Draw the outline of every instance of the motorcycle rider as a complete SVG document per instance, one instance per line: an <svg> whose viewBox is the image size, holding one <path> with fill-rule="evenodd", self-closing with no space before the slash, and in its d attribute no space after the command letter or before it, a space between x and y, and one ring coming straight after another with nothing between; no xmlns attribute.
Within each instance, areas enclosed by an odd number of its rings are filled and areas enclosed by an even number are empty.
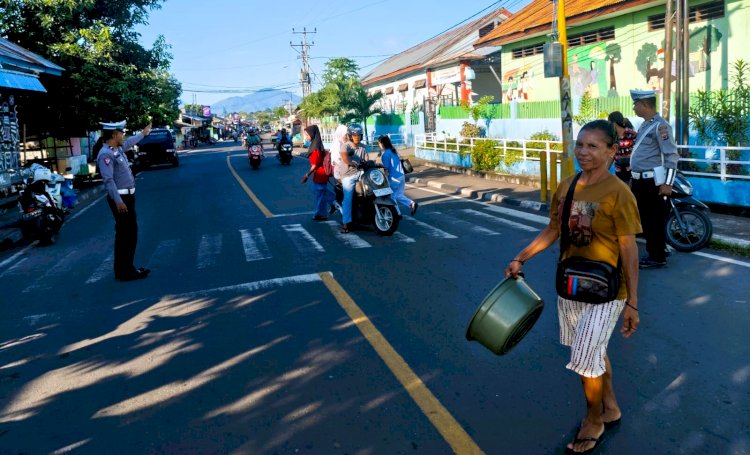
<svg viewBox="0 0 750 455"><path fill-rule="evenodd" d="M363 137L363 129L360 125L355 123L350 125L347 130L347 142L343 144L339 152L341 158L336 165L336 174L340 176L343 191L342 212L342 224L341 233L350 233L350 224L352 220L352 207L353 195L356 183L362 174L358 167L362 163L367 160L367 151L365 147L361 142Z"/></svg>
<svg viewBox="0 0 750 455"><path fill-rule="evenodd" d="M253 145L261 145L261 139L259 135L258 136L254 128L250 128L247 135L246 140L247 146L248 148L252 146Z"/></svg>
<svg viewBox="0 0 750 455"><path fill-rule="evenodd" d="M282 152L282 145L285 144L292 144L292 140L288 137L287 132L285 128L282 128L282 129L277 138L277 149L280 155Z"/></svg>

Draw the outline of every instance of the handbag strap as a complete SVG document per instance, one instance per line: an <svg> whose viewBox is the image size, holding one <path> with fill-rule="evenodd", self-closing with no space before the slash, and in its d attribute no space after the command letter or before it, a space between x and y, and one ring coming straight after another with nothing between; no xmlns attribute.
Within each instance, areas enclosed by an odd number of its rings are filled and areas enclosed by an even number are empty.
<svg viewBox="0 0 750 455"><path fill-rule="evenodd" d="M577 182L583 173L579 172L573 179L570 185L563 203L563 209L561 223L560 256L558 260L562 260L562 255L568 248L570 244L569 219L574 195Z"/></svg>
<svg viewBox="0 0 750 455"><path fill-rule="evenodd" d="M560 251L559 261L562 261L563 253L570 247L570 239L569 220L574 196L576 185L583 172L581 170L573 179L565 197L561 222L561 228ZM617 269L620 270L622 262L618 252L618 258Z"/></svg>

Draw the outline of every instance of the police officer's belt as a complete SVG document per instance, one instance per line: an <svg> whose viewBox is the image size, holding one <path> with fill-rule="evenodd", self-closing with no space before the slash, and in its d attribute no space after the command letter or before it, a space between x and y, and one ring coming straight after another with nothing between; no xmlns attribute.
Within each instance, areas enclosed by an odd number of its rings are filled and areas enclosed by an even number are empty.
<svg viewBox="0 0 750 455"><path fill-rule="evenodd" d="M128 189L119 189L117 190L119 194L124 195L131 195L135 193L135 188L132 188Z"/></svg>
<svg viewBox="0 0 750 455"><path fill-rule="evenodd" d="M654 172L652 171L647 171L641 172L631 171L632 178L635 179L643 179L654 178Z"/></svg>

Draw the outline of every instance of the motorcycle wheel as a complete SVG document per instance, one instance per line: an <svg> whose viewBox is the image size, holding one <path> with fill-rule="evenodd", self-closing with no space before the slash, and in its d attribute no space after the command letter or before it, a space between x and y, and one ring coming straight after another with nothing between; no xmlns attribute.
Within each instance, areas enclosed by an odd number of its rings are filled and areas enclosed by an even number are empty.
<svg viewBox="0 0 750 455"><path fill-rule="evenodd" d="M383 236L391 236L398 228L400 219L394 206L382 205L376 205L375 222L376 233Z"/></svg>
<svg viewBox="0 0 750 455"><path fill-rule="evenodd" d="M684 207L679 209L680 216L687 229L684 232L681 228L675 212L671 211L668 217L666 225L666 242L680 252L691 252L696 251L704 247L710 242L713 230L711 221L706 214L702 211L693 207Z"/></svg>

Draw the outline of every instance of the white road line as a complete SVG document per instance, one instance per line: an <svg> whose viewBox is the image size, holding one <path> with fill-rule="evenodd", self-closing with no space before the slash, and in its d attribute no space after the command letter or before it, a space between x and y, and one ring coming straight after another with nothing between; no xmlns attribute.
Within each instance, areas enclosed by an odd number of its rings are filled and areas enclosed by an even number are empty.
<svg viewBox="0 0 750 455"><path fill-rule="evenodd" d="M488 210L522 219L525 220L547 225L549 221L548 217L533 214L513 209L503 207L499 207L486 202L474 200L426 188L407 184L407 186L414 189L444 196L448 198L458 200L483 206Z"/></svg>
<svg viewBox="0 0 750 455"><path fill-rule="evenodd" d="M16 258L24 254L30 249L36 245L38 244L38 240L35 240L35 241L25 247L20 251L8 258L1 262L0 263L0 268L4 267L9 264L13 262Z"/></svg>
<svg viewBox="0 0 750 455"><path fill-rule="evenodd" d="M263 234L261 228L257 228L251 232L247 230L241 230L239 231L241 235L247 263L248 262L262 260L271 258L269 250Z"/></svg>
<svg viewBox="0 0 750 455"><path fill-rule="evenodd" d="M370 248L372 245L360 237L353 233L344 234L340 232L339 227L339 223L336 221L325 221L324 223L330 226L336 238L343 242L348 246L355 249L362 248Z"/></svg>
<svg viewBox="0 0 750 455"><path fill-rule="evenodd" d="M4 277L7 274L12 272L17 269L20 265L28 259L29 258L23 258L18 261L11 267L2 273L0 274L0 278Z"/></svg>
<svg viewBox="0 0 750 455"><path fill-rule="evenodd" d="M412 217L404 215L403 219L408 221L413 222L423 229L430 237L446 239L455 239L458 237L428 224L418 220Z"/></svg>
<svg viewBox="0 0 750 455"><path fill-rule="evenodd" d="M313 215L314 211L309 211L305 212L287 213L275 214L274 213L273 218L285 217L289 217L305 215Z"/></svg>
<svg viewBox="0 0 750 455"><path fill-rule="evenodd" d="M310 233L301 226L301 224L292 224L290 225L282 225L282 227L288 234L292 242L299 251L308 253L313 252L325 252L325 250Z"/></svg>
<svg viewBox="0 0 750 455"><path fill-rule="evenodd" d="M229 291L236 292L252 292L262 290L271 289L277 287L298 284L304 284L322 281L318 274L306 274L258 281L226 286L174 295L173 298L194 298L209 295L213 293Z"/></svg>
<svg viewBox="0 0 750 455"><path fill-rule="evenodd" d="M750 268L750 263L720 256L701 252L692 252L692 254L716 260L746 267Z"/></svg>
<svg viewBox="0 0 750 455"><path fill-rule="evenodd" d="M478 234L492 236L501 235L499 232L493 231L484 227L476 225L467 221L448 215L438 211L431 211L426 213L427 216L434 216L440 218L450 224L473 232Z"/></svg>
<svg viewBox="0 0 750 455"><path fill-rule="evenodd" d="M48 269L46 273L40 277L37 278L36 281L24 289L21 293L26 293L37 290L49 288L48 281L51 277L63 275L70 275L69 273L71 268L69 264L74 256L78 254L79 250L73 250L60 260L52 267Z"/></svg>
<svg viewBox="0 0 750 455"><path fill-rule="evenodd" d="M399 232L395 232L392 236L395 242L410 243L414 243L417 241L416 240Z"/></svg>
<svg viewBox="0 0 750 455"><path fill-rule="evenodd" d="M221 251L222 243L223 238L221 234L214 234L212 235L206 234L202 236L197 255L197 269L205 269L215 265L217 258Z"/></svg>
<svg viewBox="0 0 750 455"><path fill-rule="evenodd" d="M520 223L502 218L491 215L487 213L471 209L465 209L461 212L471 215L476 216L494 223L501 224L509 226L530 232L537 232L541 230L539 228L533 227Z"/></svg>
<svg viewBox="0 0 750 455"><path fill-rule="evenodd" d="M146 268L153 269L158 268L162 266L166 268L171 262L181 242L181 239L168 239L160 242L149 259Z"/></svg>
<svg viewBox="0 0 750 455"><path fill-rule="evenodd" d="M113 273L114 259L114 253L110 253L103 261L100 265L92 274L86 281L86 284L92 284L97 282L101 280L110 273Z"/></svg>
<svg viewBox="0 0 750 455"><path fill-rule="evenodd" d="M105 197L106 197L106 195L102 195L97 199L79 211L77 211L73 214L71 216L67 217L67 221L71 221L73 220L88 210Z"/></svg>

